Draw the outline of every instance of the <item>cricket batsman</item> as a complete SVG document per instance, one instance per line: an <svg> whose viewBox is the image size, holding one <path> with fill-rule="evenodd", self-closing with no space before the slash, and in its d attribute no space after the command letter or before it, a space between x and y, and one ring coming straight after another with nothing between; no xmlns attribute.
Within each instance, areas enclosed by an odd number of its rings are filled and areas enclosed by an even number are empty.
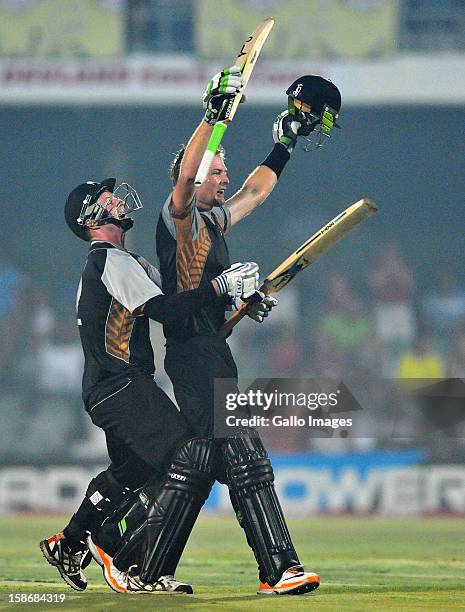
<svg viewBox="0 0 465 612"><path fill-rule="evenodd" d="M203 96L205 115L186 146L179 150L171 169L173 189L165 201L157 225L156 242L165 293L169 295L205 285L217 274L230 265L225 236L231 228L264 202L275 186L292 153L299 135L308 136L312 130L321 125L323 109L340 109L340 93L332 83L320 77L304 77L296 95L297 83L289 87L289 107L276 118L273 128L274 147L262 163L252 172L238 191L227 200L225 196L229 181L223 149L217 152L205 182L196 188L194 182L198 167L216 121L220 120L226 97L235 95L242 86L240 69L234 66L214 75ZM315 573L305 572L293 545L274 486L274 474L268 455L256 432L247 430L226 440L218 447L222 467L216 473L218 480L228 485L233 506L259 567L259 594L302 594L317 588L321 580ZM214 382L217 377L237 380L237 368L226 340L217 334L225 321L228 300L220 299L186 318L180 324L163 326L167 340L165 368L173 384L176 399L181 411L194 431L200 436L213 436L213 402ZM278 302L274 298L263 296L249 314L258 321Z"/></svg>

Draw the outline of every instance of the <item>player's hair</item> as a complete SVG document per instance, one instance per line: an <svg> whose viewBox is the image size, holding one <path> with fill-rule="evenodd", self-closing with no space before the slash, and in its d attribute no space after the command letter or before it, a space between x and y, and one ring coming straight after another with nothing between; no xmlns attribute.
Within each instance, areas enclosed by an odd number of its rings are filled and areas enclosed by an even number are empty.
<svg viewBox="0 0 465 612"><path fill-rule="evenodd" d="M186 144L181 144L178 150L175 154L173 159L170 165L169 171L173 186L177 183L179 176L181 163L186 149ZM220 144L217 150L217 155L218 153L221 157L224 162L226 156L224 147Z"/></svg>

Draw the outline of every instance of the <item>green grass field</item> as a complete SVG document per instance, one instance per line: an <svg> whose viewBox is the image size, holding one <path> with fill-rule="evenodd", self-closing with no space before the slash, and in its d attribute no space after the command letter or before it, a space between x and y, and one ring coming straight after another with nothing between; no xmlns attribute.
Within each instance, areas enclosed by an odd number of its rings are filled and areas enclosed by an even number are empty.
<svg viewBox="0 0 465 612"><path fill-rule="evenodd" d="M306 567L321 574L322 586L314 593L299 597L260 597L255 595L257 584L256 564L241 531L232 518L202 517L196 526L178 572L179 578L191 582L195 590L195 596L139 595L121 595L111 592L105 584L97 566L93 562L86 571L90 584L85 592L77 593L62 582L57 571L45 562L38 547L39 540L59 530L65 522L61 517L20 516L0 519L1 558L0 563L0 610L31 609L60 609L85 611L130 610L226 610L301 610L305 609L338 611L343 610L436 610L465 609L465 523L457 519L393 520L366 518L322 518L290 521L290 526L299 554ZM7 597L9 593L66 593L65 604L10 604Z"/></svg>

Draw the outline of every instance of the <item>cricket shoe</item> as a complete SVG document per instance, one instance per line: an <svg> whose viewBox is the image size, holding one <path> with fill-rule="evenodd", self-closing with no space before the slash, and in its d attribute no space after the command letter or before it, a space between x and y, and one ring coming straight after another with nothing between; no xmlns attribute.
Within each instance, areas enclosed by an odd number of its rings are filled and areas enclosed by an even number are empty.
<svg viewBox="0 0 465 612"><path fill-rule="evenodd" d="M143 582L138 575L133 575L133 571L128 572L128 584L127 588L128 592L135 593L168 594L193 594L193 589L191 585L177 581L173 576L169 575L162 576L152 584Z"/></svg>
<svg viewBox="0 0 465 612"><path fill-rule="evenodd" d="M305 572L302 566L293 566L285 571L280 579L275 585L271 586L266 583L261 582L257 594L264 595L301 595L314 590L318 588L320 584L320 578L316 573Z"/></svg>
<svg viewBox="0 0 465 612"><path fill-rule="evenodd" d="M86 589L87 585L87 580L82 570L87 566L91 559L89 551L87 549L71 553L65 543L64 533L60 533L40 542L40 547L44 557L51 565L57 568L64 581L75 590L82 591Z"/></svg>
<svg viewBox="0 0 465 612"><path fill-rule="evenodd" d="M127 572L124 572L117 569L113 563L113 558L109 555L92 540L92 536L88 536L87 541L87 545L90 552L95 561L101 566L104 578L109 587L116 592L120 593L124 593L128 592L128 577Z"/></svg>

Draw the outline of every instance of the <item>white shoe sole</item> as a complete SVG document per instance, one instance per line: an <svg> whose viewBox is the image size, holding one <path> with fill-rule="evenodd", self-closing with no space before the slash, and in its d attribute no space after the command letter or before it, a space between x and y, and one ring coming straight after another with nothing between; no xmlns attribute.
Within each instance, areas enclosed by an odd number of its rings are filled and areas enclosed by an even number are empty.
<svg viewBox="0 0 465 612"><path fill-rule="evenodd" d="M39 545L43 555L49 564L58 569L61 577L70 587L79 592L84 591L86 587L82 588L79 587L74 583L70 579L53 556L49 554L46 545L46 540L41 541Z"/></svg>
<svg viewBox="0 0 465 612"><path fill-rule="evenodd" d="M101 566L104 578L108 586L114 591L118 593L126 593L128 592L127 588L120 585L111 574L110 567L112 560L105 552L92 541L91 536L87 537L87 545L96 563Z"/></svg>
<svg viewBox="0 0 465 612"><path fill-rule="evenodd" d="M273 586L266 590L261 590L257 591L257 595L303 595L317 589L320 585L319 579L314 580L308 580L299 585L297 585L286 587L284 586L274 590Z"/></svg>

